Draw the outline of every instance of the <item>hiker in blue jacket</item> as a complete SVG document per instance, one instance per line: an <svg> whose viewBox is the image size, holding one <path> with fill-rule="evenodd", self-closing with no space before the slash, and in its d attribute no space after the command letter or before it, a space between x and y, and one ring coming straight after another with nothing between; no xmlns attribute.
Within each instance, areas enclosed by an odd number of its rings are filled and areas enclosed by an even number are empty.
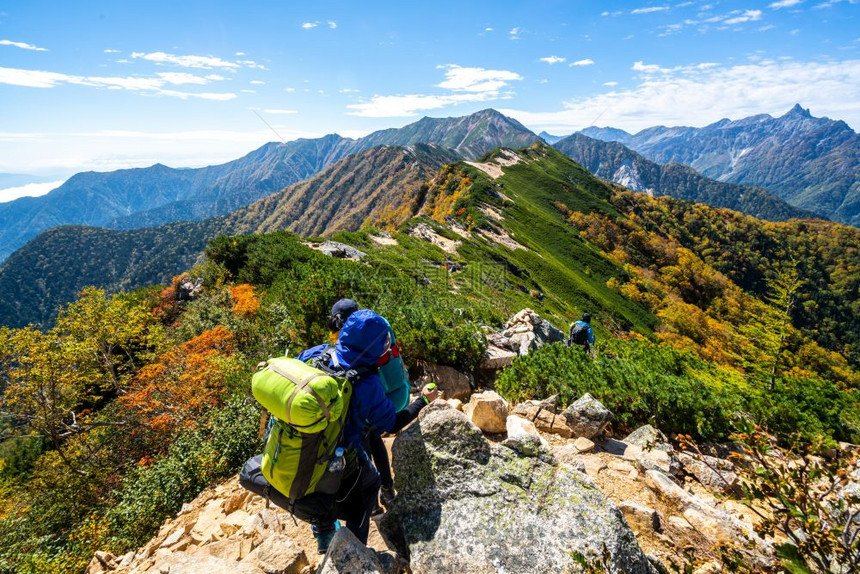
<svg viewBox="0 0 860 574"><path fill-rule="evenodd" d="M408 404L410 387L408 374L403 363L393 330L386 319L390 341L389 350L377 360L378 373L387 397L398 412L404 409ZM381 485L380 496L383 506L389 506L395 495L388 453L380 433L374 429L368 429L365 435L373 462L380 476ZM328 329L334 334L335 340L349 317L358 310L358 303L345 297L334 304L327 322ZM320 350L327 346L323 345L309 349L299 356L299 360L305 361L319 354Z"/></svg>
<svg viewBox="0 0 860 574"><path fill-rule="evenodd" d="M595 341L595 337L590 324L591 318L590 313L583 313L581 320L577 321L571 325L568 342L568 346L577 345L581 346L588 354L591 350L591 346Z"/></svg>
<svg viewBox="0 0 860 574"><path fill-rule="evenodd" d="M360 374L352 379L353 389L341 443L346 452L346 466L338 492L334 495L315 492L298 499L292 505L287 496L268 486L260 469L246 466L241 481L244 487L256 493L264 492L272 502L311 524L321 554L326 551L336 531L335 519L344 519L348 527L363 544L367 541L370 517L376 505L380 484L379 474L364 449L363 441L366 427L374 428L379 432L396 433L415 419L422 408L437 398L438 392L425 387L418 398L399 412L385 394L378 372L378 361L390 348L389 325L382 317L370 310L361 310L353 313L346 319L333 350L327 345L320 345L302 353L298 359L305 361L321 357L326 353L330 366L337 369L356 370Z"/></svg>

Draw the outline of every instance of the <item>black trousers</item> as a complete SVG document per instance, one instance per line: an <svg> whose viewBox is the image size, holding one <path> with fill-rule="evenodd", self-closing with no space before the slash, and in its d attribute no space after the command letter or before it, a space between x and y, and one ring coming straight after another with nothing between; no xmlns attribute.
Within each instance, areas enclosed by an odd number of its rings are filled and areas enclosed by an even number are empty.
<svg viewBox="0 0 860 574"><path fill-rule="evenodd" d="M387 487L393 487L393 481L388 453L382 438L379 434L371 432L368 438L369 448L372 456L373 462L380 476L381 485Z"/></svg>
<svg viewBox="0 0 860 574"><path fill-rule="evenodd" d="M295 517L311 524L315 535L323 535L331 533L335 528L334 523L335 519L346 520L346 525L361 542L366 544L369 530L370 516L376 505L380 483L379 475L372 463L364 452L348 463L338 492L333 495L318 493L311 493L291 503L288 497L276 489L267 482L261 468L262 454L248 460L240 473L239 482L244 488L268 499L276 505L292 513Z"/></svg>

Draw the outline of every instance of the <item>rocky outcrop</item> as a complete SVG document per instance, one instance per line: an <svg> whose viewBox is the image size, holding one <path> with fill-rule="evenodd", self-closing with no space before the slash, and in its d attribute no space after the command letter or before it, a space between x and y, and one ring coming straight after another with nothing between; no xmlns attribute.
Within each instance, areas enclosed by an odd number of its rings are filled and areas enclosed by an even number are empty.
<svg viewBox="0 0 860 574"><path fill-rule="evenodd" d="M541 448L532 456L487 441L465 415L442 404L424 410L418 421L394 441L393 458L398 495L378 526L388 542L409 559L414 574L431 573L561 572L577 570L582 562L609 572L651 573L651 567L618 509L583 475L557 463L547 450Z"/></svg>
<svg viewBox="0 0 860 574"><path fill-rule="evenodd" d="M500 332L487 335L488 348L481 367L488 369L498 369L510 365L514 357L524 355L544 345L555 342L562 342L566 341L564 333L530 309L523 309L512 317L505 325L504 329Z"/></svg>
<svg viewBox="0 0 860 574"><path fill-rule="evenodd" d="M564 410L564 415L567 425L571 428L573 436L591 439L601 434L605 428L613 418L613 414L601 403L587 393Z"/></svg>

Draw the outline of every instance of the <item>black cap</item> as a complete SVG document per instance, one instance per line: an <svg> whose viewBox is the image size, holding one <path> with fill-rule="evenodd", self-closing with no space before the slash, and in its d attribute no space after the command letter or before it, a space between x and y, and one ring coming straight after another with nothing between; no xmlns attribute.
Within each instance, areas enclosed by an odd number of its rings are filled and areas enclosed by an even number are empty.
<svg viewBox="0 0 860 574"><path fill-rule="evenodd" d="M588 313L584 313L582 316L581 321L585 322L590 324L591 318L590 314Z"/></svg>
<svg viewBox="0 0 860 574"><path fill-rule="evenodd" d="M347 298L343 298L336 302L333 306L331 311L331 315L328 320L328 326L331 331L337 331L341 329L348 318L351 315L359 309L356 302Z"/></svg>

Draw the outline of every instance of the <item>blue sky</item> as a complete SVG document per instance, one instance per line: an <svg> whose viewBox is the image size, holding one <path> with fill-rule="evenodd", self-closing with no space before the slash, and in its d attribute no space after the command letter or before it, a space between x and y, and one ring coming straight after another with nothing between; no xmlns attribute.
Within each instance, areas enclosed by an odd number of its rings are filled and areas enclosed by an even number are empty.
<svg viewBox="0 0 860 574"><path fill-rule="evenodd" d="M633 132L652 125L706 125L725 117L735 119L759 113L781 115L798 102L816 115L844 120L856 130L860 124L860 0L562 2L253 2L122 2L6 0L0 5L0 172L65 177L75 172L162 164L195 167L234 159L277 137L267 124L285 140L334 133L357 137L373 130L404 125L425 116L461 116L490 106L516 118L535 131L565 134L593 125L618 127Z"/></svg>

